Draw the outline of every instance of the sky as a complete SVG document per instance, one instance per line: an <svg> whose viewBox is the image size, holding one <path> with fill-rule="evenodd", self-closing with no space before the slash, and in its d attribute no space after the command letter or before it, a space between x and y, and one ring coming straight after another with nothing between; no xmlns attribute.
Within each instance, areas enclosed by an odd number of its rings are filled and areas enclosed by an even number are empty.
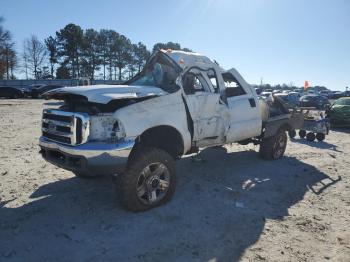
<svg viewBox="0 0 350 262"><path fill-rule="evenodd" d="M150 50L155 43L173 41L216 60L224 68L236 68L249 83L256 84L265 83L276 84L283 83L302 86L307 79L310 85L323 85L333 90L345 90L346 85L350 87L350 0L146 0L102 0L98 1L82 0L62 0L58 1L38 0L0 0L0 15L5 18L4 27L11 31L20 52L24 40L33 34L43 40L69 23L80 25L84 29L91 28L98 30L103 28L112 29L130 38L132 42L144 42Z"/></svg>

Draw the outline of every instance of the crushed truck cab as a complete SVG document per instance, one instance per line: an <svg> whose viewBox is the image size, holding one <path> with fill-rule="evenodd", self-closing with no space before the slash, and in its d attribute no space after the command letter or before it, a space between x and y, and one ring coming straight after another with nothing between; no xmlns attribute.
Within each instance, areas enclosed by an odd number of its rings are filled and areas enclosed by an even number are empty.
<svg viewBox="0 0 350 262"><path fill-rule="evenodd" d="M141 211L166 203L174 193L176 181L174 160L179 159L184 155L196 152L201 148L237 142L243 144L253 143L260 144L260 155L265 159L271 160L281 158L286 148L287 140L286 131L297 129L302 125L302 116L288 110L280 99L271 96L267 101L258 97L255 91L235 69L225 70L205 56L195 53L167 50L161 50L153 54L142 71L123 85L100 85L81 87L68 87L45 92L45 98L63 100L64 104L59 109L44 109L42 121L42 135L39 141L42 156L50 163L71 171L79 177L88 177L102 175L118 175L116 180L121 194L121 202L128 210Z"/></svg>

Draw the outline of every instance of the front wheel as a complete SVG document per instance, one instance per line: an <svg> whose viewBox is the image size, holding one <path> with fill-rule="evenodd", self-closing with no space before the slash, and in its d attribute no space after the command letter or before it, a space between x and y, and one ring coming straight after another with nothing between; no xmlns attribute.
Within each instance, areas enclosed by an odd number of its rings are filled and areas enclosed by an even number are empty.
<svg viewBox="0 0 350 262"><path fill-rule="evenodd" d="M270 160L275 160L280 158L283 156L286 149L287 143L287 136L285 130L281 129L276 133L276 135L275 136L268 138L263 139L263 140L260 145L260 152L259 150L260 155L263 159Z"/></svg>
<svg viewBox="0 0 350 262"><path fill-rule="evenodd" d="M117 181L119 187L121 198L121 204L128 210L136 212L147 210L166 203L170 200L174 193L176 185L175 165L174 160L166 151L156 148L140 148L131 158L128 164L126 172L120 175L119 179Z"/></svg>

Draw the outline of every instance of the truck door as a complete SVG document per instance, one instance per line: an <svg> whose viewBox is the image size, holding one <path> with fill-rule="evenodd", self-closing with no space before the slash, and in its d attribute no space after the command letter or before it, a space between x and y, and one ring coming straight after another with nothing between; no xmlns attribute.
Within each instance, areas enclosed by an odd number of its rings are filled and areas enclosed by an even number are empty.
<svg viewBox="0 0 350 262"><path fill-rule="evenodd" d="M208 75L208 71L202 71L198 69L190 69L183 77L182 82L184 91L186 95L186 101L193 123L194 130L193 135L193 141L195 141L198 146L204 146L214 144L219 144L224 142L226 129L225 123L229 121L224 119L226 113L227 120L229 118L227 106L221 101L219 92L215 92L215 88L209 79Z"/></svg>
<svg viewBox="0 0 350 262"><path fill-rule="evenodd" d="M256 93L243 79L236 70L232 69L225 72L222 75L225 85L225 92L230 115L230 125L227 134L226 142L234 142L257 136L261 134L262 122L258 102Z"/></svg>

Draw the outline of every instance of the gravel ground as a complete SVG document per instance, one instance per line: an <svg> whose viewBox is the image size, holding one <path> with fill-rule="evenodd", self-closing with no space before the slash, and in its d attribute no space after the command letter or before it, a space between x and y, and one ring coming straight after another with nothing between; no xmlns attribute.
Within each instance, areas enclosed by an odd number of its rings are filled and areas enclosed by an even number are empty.
<svg viewBox="0 0 350 262"><path fill-rule="evenodd" d="M350 261L350 177L350 139L349 132L345 130L332 131L324 142L307 142L298 138L289 142L285 157L278 161L270 162L259 159L257 153L258 147L252 145L244 146L237 145L207 149L201 152L202 161L194 161L190 156L177 162L178 179L177 190L172 201L165 206L143 213L128 213L119 206L115 187L111 177L103 177L96 179L81 179L44 161L38 153L39 149L37 143L40 132L40 117L44 102L40 100L0 100L0 261L238 261Z"/></svg>

